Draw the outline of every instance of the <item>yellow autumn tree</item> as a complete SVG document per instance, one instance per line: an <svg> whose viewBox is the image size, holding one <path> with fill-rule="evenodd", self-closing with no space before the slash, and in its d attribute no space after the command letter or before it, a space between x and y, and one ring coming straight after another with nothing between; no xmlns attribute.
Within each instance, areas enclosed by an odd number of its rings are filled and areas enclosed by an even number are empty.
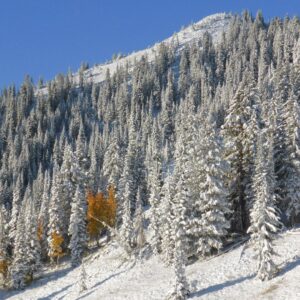
<svg viewBox="0 0 300 300"><path fill-rule="evenodd" d="M114 186L110 186L108 190L108 195L107 199L101 191L95 195L90 192L88 193L87 198L88 205L87 218L88 223L87 226L88 233L91 240L98 239L104 227L103 223L104 223L110 226L114 226L116 217L116 202L115 191L113 187Z"/></svg>
<svg viewBox="0 0 300 300"><path fill-rule="evenodd" d="M63 241L64 243L64 238L56 232L54 230L51 235L51 243L50 247L51 247L49 255L52 260L56 259L57 264L58 263L60 256L61 258L64 254L62 246Z"/></svg>
<svg viewBox="0 0 300 300"><path fill-rule="evenodd" d="M100 211L102 199L104 197L102 193L95 195L93 195L90 191L87 196L88 207L87 214L87 229L90 239L96 239L99 235L102 228L102 224L101 224L96 220L100 218Z"/></svg>

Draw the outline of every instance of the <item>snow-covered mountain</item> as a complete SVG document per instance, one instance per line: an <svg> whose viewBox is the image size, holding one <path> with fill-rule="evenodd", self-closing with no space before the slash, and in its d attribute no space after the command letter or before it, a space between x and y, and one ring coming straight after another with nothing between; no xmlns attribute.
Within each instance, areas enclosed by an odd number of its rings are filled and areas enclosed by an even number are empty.
<svg viewBox="0 0 300 300"><path fill-rule="evenodd" d="M196 23L190 25L177 33L175 33L170 37L160 42L149 48L132 53L126 56L107 63L97 65L86 70L83 75L85 82L101 83L104 80L108 69L111 76L119 67L128 65L129 69L132 68L135 62L140 60L142 56L147 56L150 63L153 60L161 43L168 45L176 44L177 48L177 52L179 52L183 49L185 45L192 43L200 39L203 35L206 32L210 33L215 43L217 44L222 34L227 28L233 16L227 13L218 13L206 17ZM79 80L79 72L72 74L72 78L73 82L78 84ZM48 89L44 88L36 92L40 93L46 93Z"/></svg>
<svg viewBox="0 0 300 300"><path fill-rule="evenodd" d="M199 299L300 299L299 281L299 229L282 232L287 228L298 227L300 219L300 140L300 67L299 63L300 23L297 18L265 22L260 11L254 19L247 11L240 16L218 14L207 17L152 47L89 69L83 65L77 73L57 76L43 88L37 89L28 75L19 90L9 86L0 96L0 273L0 284L7 290L0 292L0 299L165 299L172 289L173 295L167 300ZM251 244L241 257L245 240L250 240Z"/></svg>
<svg viewBox="0 0 300 300"><path fill-rule="evenodd" d="M6 292L0 292L0 299L21 300L54 300L62 299L73 300L77 299L104 300L164 300L172 288L173 282L173 271L171 267L165 267L159 257L152 257L148 260L142 262L133 260L124 260L122 251L116 245L111 244L94 254L87 257L85 261L87 276L87 291L82 294L78 293L79 288L78 284L80 268L73 269L66 263L55 270L51 269L42 277L24 291ZM276 261L280 269L278 276L268 282L262 282L254 277L256 268L252 248L246 249L244 254L241 258L242 246L238 247L228 252L205 261L200 261L188 266L186 271L191 285L192 293L190 299L199 299L234 300L238 299L251 300L267 299L278 300L300 300L300 288L299 284L300 276L300 230L291 230L278 237L274 248L279 255Z"/></svg>

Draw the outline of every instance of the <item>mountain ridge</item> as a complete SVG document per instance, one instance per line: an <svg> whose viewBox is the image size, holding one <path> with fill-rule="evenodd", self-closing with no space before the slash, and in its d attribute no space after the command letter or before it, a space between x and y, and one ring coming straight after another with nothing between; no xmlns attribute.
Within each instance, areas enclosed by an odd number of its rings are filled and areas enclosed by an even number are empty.
<svg viewBox="0 0 300 300"><path fill-rule="evenodd" d="M233 17L233 15L228 13L215 13L204 18L184 28L178 32L175 32L172 36L154 44L154 45L144 49L133 52L121 58L91 67L83 72L83 78L86 83L100 83L104 81L108 69L112 76L119 67L123 67L127 64L131 67L134 65L135 61L140 60L143 56L147 55L150 62L152 61L155 56L160 45L164 43L170 45L177 43L177 53L182 51L185 46L199 40L203 35L206 32L210 33L214 42L217 43L223 32L227 29L229 24ZM75 84L79 85L79 72L72 73L72 80ZM47 88L45 87L41 89L37 89L36 93L41 94L47 93Z"/></svg>

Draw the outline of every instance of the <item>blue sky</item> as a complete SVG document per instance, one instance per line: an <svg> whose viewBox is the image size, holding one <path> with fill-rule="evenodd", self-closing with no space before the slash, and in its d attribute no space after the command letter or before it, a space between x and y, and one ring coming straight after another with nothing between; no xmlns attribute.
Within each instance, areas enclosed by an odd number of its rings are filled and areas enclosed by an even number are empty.
<svg viewBox="0 0 300 300"><path fill-rule="evenodd" d="M30 74L36 82L40 76L47 80L52 78L59 72L66 73L68 69L77 70L82 61L87 61L92 65L110 59L113 53L127 53L144 48L167 37L192 21L197 21L210 14L221 12L240 12L247 8L254 14L261 8L267 21L274 16L288 16L300 15L300 0L234 0L230 1L222 0L68 0L0 0L0 89L14 82L19 85L26 74Z"/></svg>

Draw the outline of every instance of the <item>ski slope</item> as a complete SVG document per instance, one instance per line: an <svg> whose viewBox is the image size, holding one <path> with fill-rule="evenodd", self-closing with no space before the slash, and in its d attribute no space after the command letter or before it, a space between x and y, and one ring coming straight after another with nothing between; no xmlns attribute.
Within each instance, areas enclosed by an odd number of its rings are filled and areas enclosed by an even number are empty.
<svg viewBox="0 0 300 300"><path fill-rule="evenodd" d="M71 269L67 262L55 270L49 270L24 291L0 292L0 299L36 300L65 299L70 300L74 299L129 300L164 300L172 289L173 281L173 272L172 267L165 267L159 257L151 257L145 261L126 260L120 248L116 244L111 244L85 258L85 265L88 278L87 283L88 290L80 295L78 283L80 268ZM300 229L288 231L277 238L275 245L275 249L279 255L275 261L281 269L277 277L267 282L261 282L255 278L255 262L252 257L253 253L251 248L246 249L240 261L240 256L243 246L216 257L203 261L195 262L187 267L187 276L191 286L191 294L190 299L233 299L254 300L258 299L295 300L300 299Z"/></svg>
<svg viewBox="0 0 300 300"><path fill-rule="evenodd" d="M166 39L161 42L157 43L153 46L140 51L134 52L127 56L108 63L97 65L86 70L83 74L84 81L88 83L100 83L105 80L107 69L112 76L118 68L128 65L130 71L132 69L136 61L138 61L144 56L148 57L149 62L153 61L161 43L165 43L167 45L171 45L176 42L177 48L177 52L179 52L188 44L190 44L202 38L205 32L209 32L216 44L219 41L222 34L227 28L232 18L232 15L224 13L218 13L206 17L198 22L191 25L182 30L177 33L173 34L173 36ZM78 73L73 73L72 78L73 82L79 84L79 77ZM36 91L37 94L47 94L47 87Z"/></svg>

